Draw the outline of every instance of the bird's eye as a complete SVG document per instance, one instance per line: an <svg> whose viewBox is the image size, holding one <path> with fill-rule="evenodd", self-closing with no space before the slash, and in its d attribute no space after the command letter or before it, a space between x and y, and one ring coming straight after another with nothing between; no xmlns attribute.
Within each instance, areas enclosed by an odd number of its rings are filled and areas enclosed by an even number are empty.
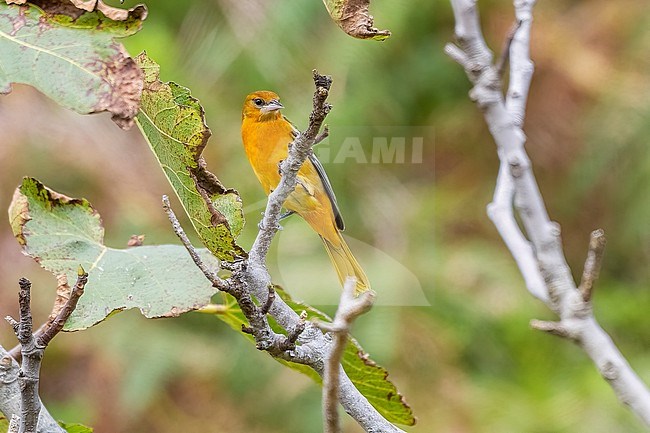
<svg viewBox="0 0 650 433"><path fill-rule="evenodd" d="M257 98L253 99L253 102L256 106L261 107L264 105L264 100L260 98Z"/></svg>

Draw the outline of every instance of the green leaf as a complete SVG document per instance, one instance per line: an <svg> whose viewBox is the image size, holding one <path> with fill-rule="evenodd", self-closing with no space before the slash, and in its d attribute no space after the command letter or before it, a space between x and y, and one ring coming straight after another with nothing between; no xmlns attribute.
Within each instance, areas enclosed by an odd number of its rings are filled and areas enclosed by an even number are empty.
<svg viewBox="0 0 650 433"><path fill-rule="evenodd" d="M342 360L342 366L355 386L382 415L390 422L406 425L414 425L416 420L411 409L394 385L388 378L388 372L369 358L367 354L355 339L350 338ZM254 339L251 335L241 332L242 325L249 325L235 299L229 295L223 293L224 303L219 305L213 312L217 317L238 331L250 341L254 343ZM316 319L331 322L331 318L324 313L308 305L294 300L279 286L275 286L277 294L295 311L299 314L303 311L307 312L308 320ZM297 364L274 358L277 361L308 376L320 384L322 383L321 377L311 368L301 364ZM281 328L271 321L272 328L277 332L281 332Z"/></svg>
<svg viewBox="0 0 650 433"><path fill-rule="evenodd" d="M146 8L137 8L122 21L113 21L99 11L89 12L67 8L56 2L46 11L28 3L20 6L0 2L0 93L10 93L12 82L32 85L61 105L83 114L107 111L113 113L113 120L122 127L130 127L137 112L142 88L142 73L125 51L121 44L116 43L113 38L129 36L138 31L146 14Z"/></svg>
<svg viewBox="0 0 650 433"><path fill-rule="evenodd" d="M33 178L25 178L22 184L16 191L9 209L11 227L25 254L35 259L42 267L56 275L66 274L70 286L76 281L78 266L82 266L89 275L85 292L81 297L75 310L65 325L65 330L71 331L85 329L98 323L114 312L137 307L147 318L173 317L187 311L199 308L208 303L215 290L194 264L183 247L174 245L145 246L123 249L108 248L103 243L104 232L99 215L86 199L73 199L52 191ZM216 261L207 251L202 250L203 261L216 267Z"/></svg>
<svg viewBox="0 0 650 433"><path fill-rule="evenodd" d="M142 96L140 112L136 119L137 123L155 155L203 243L218 259L230 261L247 256L245 251L234 242L243 228L244 222L241 200L236 190L225 188L214 175L207 170L201 154L206 145L211 133L205 122L204 111L197 99L192 97L189 90L172 82L164 83L159 80L160 67L143 52L135 60L145 73L145 84ZM211 201L208 207L200 191Z"/></svg>
<svg viewBox="0 0 650 433"><path fill-rule="evenodd" d="M391 32L387 30L379 30L373 26L373 19L369 12L370 0L323 0L324 3L331 17L338 26L350 36L360 39L371 39L379 41L383 41L391 36Z"/></svg>
<svg viewBox="0 0 650 433"><path fill-rule="evenodd" d="M9 420L1 414L0 415L0 432L5 432L8 430L9 426Z"/></svg>
<svg viewBox="0 0 650 433"><path fill-rule="evenodd" d="M93 433L94 429L83 425L81 424L73 423L73 424L61 422L59 420L59 425L63 428L69 433Z"/></svg>

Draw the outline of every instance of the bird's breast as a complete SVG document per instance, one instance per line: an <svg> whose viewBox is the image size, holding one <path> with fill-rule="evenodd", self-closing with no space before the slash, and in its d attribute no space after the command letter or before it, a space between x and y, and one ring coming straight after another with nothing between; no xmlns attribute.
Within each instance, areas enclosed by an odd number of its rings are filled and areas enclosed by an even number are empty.
<svg viewBox="0 0 650 433"><path fill-rule="evenodd" d="M242 127L242 139L246 153L255 173L267 194L278 185L280 180L279 167L279 163L287 157L288 153L288 145L293 139L291 132L291 126L287 122L282 120L260 121L245 118Z"/></svg>

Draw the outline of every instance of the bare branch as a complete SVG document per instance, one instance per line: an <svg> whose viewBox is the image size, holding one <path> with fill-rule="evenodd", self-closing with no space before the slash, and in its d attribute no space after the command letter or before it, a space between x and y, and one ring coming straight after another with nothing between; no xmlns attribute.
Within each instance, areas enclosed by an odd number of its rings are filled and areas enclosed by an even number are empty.
<svg viewBox="0 0 650 433"><path fill-rule="evenodd" d="M207 267L190 241L172 209L168 197L163 195L163 207L172 225L174 231L181 241L197 266L211 283L214 287L231 295L236 299L244 315L249 321L250 326L242 325L242 331L255 337L257 348L261 350L265 350L274 356L298 362L302 359L300 355L301 350L294 347L295 339L291 342L288 337L274 332L268 323L266 316L275 298L275 294L272 284L268 284L265 304L261 308L256 305L246 285L243 277L246 273L247 266L245 262L231 263L228 267L233 273L229 279L225 280L217 276L215 272ZM203 311L215 311L214 308ZM287 353L288 349L296 353Z"/></svg>
<svg viewBox="0 0 650 433"><path fill-rule="evenodd" d="M273 285L269 285L268 290L268 295L266 300L264 304L261 309L261 313L265 315L268 314L269 311L276 297L276 294Z"/></svg>
<svg viewBox="0 0 650 433"><path fill-rule="evenodd" d="M269 196L258 234L246 261L230 264L229 269L234 273L228 282L236 287L244 287L245 291L259 300L268 299L268 287L272 284L270 276L266 268L266 258L271 242L279 227L279 220L283 204L296 185L296 177L300 168L312 151L312 146L325 136L326 132L318 133L331 107L326 101L331 84L331 79L314 71L313 77L316 88L313 98L313 106L307 130L297 136L289 146L288 156L280 166L281 180L277 187ZM332 341L323 334L314 324L305 322L305 317L297 314L281 298L276 297L268 311L278 324L287 331L287 336L278 336L267 329L268 324L265 318L260 318L259 312L250 311L249 324L259 348L269 351L271 355L287 360L307 365L322 376L324 372L324 360L329 352ZM361 425L366 431L396 433L402 431L386 420L354 386L343 370L340 370L340 401L347 413Z"/></svg>
<svg viewBox="0 0 650 433"><path fill-rule="evenodd" d="M340 433L341 429L337 410L338 406L340 390L340 374L342 370L340 364L347 343L348 335L352 324L357 317L370 309L374 300L374 292L370 291L362 293L359 297L355 298L356 278L348 277L345 283L336 315L332 323L316 322L322 330L333 333L333 343L327 358L323 378L323 393L324 433Z"/></svg>
<svg viewBox="0 0 650 433"><path fill-rule="evenodd" d="M314 146L320 143L324 140L329 136L329 130L328 125L324 125L322 131L315 137L314 142Z"/></svg>
<svg viewBox="0 0 650 433"><path fill-rule="evenodd" d="M231 263L221 262L221 267L231 272L230 278L224 280L219 278L203 264L197 252L191 245L177 219L171 210L168 199L163 198L164 207L175 231L199 268L216 287L234 297L249 323L242 326L242 331L253 336L258 349L266 351L277 358L309 366L320 375L324 375L324 361L329 353L332 342L315 324L305 321L306 314L299 315L271 290L272 282L266 267L266 257L272 241L279 228L279 221L283 204L296 185L297 174L303 163L313 151L312 147L327 136L328 130L318 133L331 107L326 101L331 84L331 79L314 71L313 77L316 88L313 99L313 106L307 130L297 136L289 146L288 156L280 165L281 181L269 196L258 234L247 259ZM366 431L396 433L403 432L383 417L354 386L343 370L339 371L340 386L339 398L343 407ZM275 333L271 328L266 317L268 312L285 331L286 335ZM223 313L223 307L209 305L200 310L204 312Z"/></svg>
<svg viewBox="0 0 650 433"><path fill-rule="evenodd" d="M41 347L46 348L57 333L58 333L62 330L66 322L76 307L79 299L84 292L85 286L88 280L88 274L80 265L78 272L78 278L71 292L68 300L55 317L48 325L39 329L34 335L37 347Z"/></svg>
<svg viewBox="0 0 650 433"><path fill-rule="evenodd" d="M12 413L9 426L8 431L7 433L19 433L20 425L20 417Z"/></svg>
<svg viewBox="0 0 650 433"><path fill-rule="evenodd" d="M0 346L0 409L6 416L11 416L14 424L14 416L19 416L19 433L63 432L42 406L38 392L41 362L46 348L55 335L62 330L65 323L76 307L78 299L83 293L89 275L79 266L78 279L68 299L62 306L56 303L52 311L58 311L54 318L50 318L46 324L33 334L33 322L30 305L31 282L24 278L20 278L19 304L20 318L18 322L10 317L6 318L12 326L20 344L22 360L22 364L20 368L13 357ZM17 400L16 396L20 396L20 404L18 408L11 404L11 400Z"/></svg>
<svg viewBox="0 0 650 433"><path fill-rule="evenodd" d="M21 393L21 387L19 378L20 372L20 366L12 356L0 345L0 411L8 418L16 417L20 421L21 406L20 408L21 401L20 397ZM66 433L52 417L43 405L40 411L38 426L38 433Z"/></svg>
<svg viewBox="0 0 650 433"><path fill-rule="evenodd" d="M307 314L305 310L299 316L300 320L293 329L287 332L286 344L284 348L286 350L291 350L295 348L295 344L299 337L304 331L306 326L306 322Z"/></svg>
<svg viewBox="0 0 650 433"><path fill-rule="evenodd" d="M598 278L602 263L602 260L606 243L606 238L603 229L599 229L592 232L587 257L585 264L579 289L582 294L584 301L589 302L591 301L594 283Z"/></svg>
<svg viewBox="0 0 650 433"><path fill-rule="evenodd" d="M191 257L193 261L215 288L227 292L230 290L229 285L226 281L217 276L218 275L206 266L203 262L199 254L193 246L172 209L167 195L163 195L162 200L163 204L163 208L166 213L175 233L179 238Z"/></svg>
<svg viewBox="0 0 650 433"><path fill-rule="evenodd" d="M36 433L41 405L38 393L40 366L44 348L39 348L32 333L32 319L30 303L30 298L31 282L24 277L19 280L20 289L19 294L19 305L20 317L18 329L16 335L21 345L22 361L21 374L19 376L19 380L21 387L20 433Z"/></svg>
<svg viewBox="0 0 650 433"><path fill-rule="evenodd" d="M549 301L549 297L533 248L520 229L515 218L513 206L514 192L514 183L507 164L501 162L495 190L493 200L487 207L487 214L494 224L516 262L525 281L526 287L531 294L545 303Z"/></svg>
<svg viewBox="0 0 650 433"><path fill-rule="evenodd" d="M518 25L510 44L510 76L506 102L506 108L511 115L516 126L523 127L525 116L525 111L530 84L534 70L534 65L530 58L530 36L532 24L532 10L536 0L515 0L515 14Z"/></svg>
<svg viewBox="0 0 650 433"><path fill-rule="evenodd" d="M564 338L571 339L575 338L569 329L568 329L560 322L544 321L536 320L531 320L530 324L533 329L539 330L557 336Z"/></svg>
<svg viewBox="0 0 650 433"><path fill-rule="evenodd" d="M517 31L521 25L521 21L516 21L509 31L506 37L502 51L496 65L499 78L501 80L504 74L506 66L508 62L510 55L511 46L514 38Z"/></svg>
<svg viewBox="0 0 650 433"><path fill-rule="evenodd" d="M592 286L600 266L603 244L594 244L588 257L581 291L573 280L562 249L559 225L550 220L524 147L525 137L521 128L525 115L525 106L534 66L529 57L530 33L534 0L515 0L516 18L522 24L515 33L510 48L510 75L508 96L505 102L501 90L501 78L484 41L481 32L475 0L451 0L456 21L455 31L459 46L446 46L446 52L463 67L474 86L469 95L483 112L488 127L497 145L497 152L501 163L493 202L488 207L488 213L514 257L525 279L528 290L559 316L559 323L532 321L534 328L570 339L578 344L592 360L603 376L610 384L621 402L629 407L646 425L650 425L650 393L608 336L595 320L590 302ZM528 240L524 237L515 220L515 210L522 221Z"/></svg>
<svg viewBox="0 0 650 433"><path fill-rule="evenodd" d="M31 299L30 293L31 289L31 282L25 278L20 278L19 283L20 288L19 295L19 322L17 329L16 336L23 347L29 345L32 338L32 319L30 303ZM13 324L15 332L16 330L16 324Z"/></svg>

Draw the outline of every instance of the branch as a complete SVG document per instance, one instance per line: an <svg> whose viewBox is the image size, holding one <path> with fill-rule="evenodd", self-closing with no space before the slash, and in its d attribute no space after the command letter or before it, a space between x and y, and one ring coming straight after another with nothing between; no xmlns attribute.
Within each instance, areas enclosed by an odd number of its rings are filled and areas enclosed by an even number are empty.
<svg viewBox="0 0 650 433"><path fill-rule="evenodd" d="M183 232L167 201L165 209L176 232L197 265L217 288L234 296L249 323L242 329L255 338L258 349L267 351L273 356L284 360L307 365L321 376L325 375L325 361L332 348L332 339L327 336L313 323L305 322L305 315L299 315L279 297L274 297L273 285L266 266L266 257L273 239L278 230L283 204L296 186L297 174L304 162L312 152L312 147L327 136L327 129L318 134L332 106L326 102L331 84L331 78L313 71L313 77L316 88L313 98L313 108L309 118L308 128L297 136L289 146L288 155L280 166L281 179L277 187L269 196L259 231L247 260L231 263L221 263L222 267L231 271L232 275L226 280L218 279L214 273L207 269ZM339 370L340 386L339 399L346 412L368 432L379 432L396 433L403 432L385 419L354 386L343 370ZM266 318L268 312L285 331L287 335L277 334L271 329Z"/></svg>
<svg viewBox="0 0 650 433"><path fill-rule="evenodd" d="M36 346L36 341L32 333L32 318L30 304L30 298L31 282L22 277L19 282L20 288L19 294L20 318L19 323L9 317L7 319L12 326L22 349L22 365L19 380L21 388L21 396L20 433L32 433L36 432L41 405L38 393L39 374L43 351Z"/></svg>
<svg viewBox="0 0 650 433"><path fill-rule="evenodd" d="M584 268L581 282L579 288L584 301L588 302L592 299L593 286L599 275L600 269L602 264L602 260L606 243L606 240L603 229L592 231L591 235L588 253Z"/></svg>
<svg viewBox="0 0 650 433"><path fill-rule="evenodd" d="M356 279L348 277L344 285L343 290L337 312L332 323L317 322L318 327L324 331L333 333L333 344L326 362L323 378L323 393L324 433L340 433L341 429L337 410L339 401L341 361L348 339L348 335L352 324L358 316L368 311L371 307L374 300L374 293L370 291L362 293L359 297L355 298Z"/></svg>
<svg viewBox="0 0 650 433"><path fill-rule="evenodd" d="M66 322L76 307L79 299L83 295L88 279L88 275L82 267L80 266L78 270L78 277L74 287L70 293L70 297L53 319L45 326L39 329L34 335L37 347L42 347L44 350L55 336L62 330Z"/></svg>
<svg viewBox="0 0 650 433"><path fill-rule="evenodd" d="M260 230L251 249L249 257L249 264L256 266L264 266L267 254L272 240L279 228L279 220L284 203L295 188L297 181L297 175L304 162L312 152L313 145L324 138L318 135L322 125L331 108L330 104L326 102L332 81L329 76L321 75L314 69L313 78L316 88L313 98L313 109L309 117L309 124L307 130L297 136L289 146L288 156L280 166L281 179L275 190L269 195L267 205L260 226Z"/></svg>
<svg viewBox="0 0 650 433"><path fill-rule="evenodd" d="M0 383L0 410L7 416L20 418L19 433L56 432L62 431L42 406L38 393L41 363L46 348L55 335L62 330L65 323L75 308L79 298L83 293L89 275L80 267L77 281L67 301L53 318L35 333L33 333L33 322L30 305L31 282L24 278L20 278L19 307L20 314L19 322L8 316L6 318L13 328L21 347L22 363L20 369L17 363L10 354L0 347ZM20 404L18 408L9 403L20 395Z"/></svg>
<svg viewBox="0 0 650 433"><path fill-rule="evenodd" d="M509 84L506 102L506 108L513 118L515 125L519 127L523 127L525 115L525 111L530 84L534 70L534 65L530 58L529 42L532 23L532 10L536 0L517 0L515 10L517 26L512 38L509 49L510 53L510 75Z"/></svg>
<svg viewBox="0 0 650 433"><path fill-rule="evenodd" d="M533 327L574 341L584 350L613 389L620 401L629 407L645 424L650 426L650 393L594 317L591 305L591 292L600 264L604 242L593 239L580 291L573 280L562 249L559 225L550 220L524 147L525 135L521 129L525 116L525 108L533 67L529 53L533 0L514 0L517 19L521 24L515 33L510 48L511 63L508 96L504 101L498 67L492 64L492 56L483 39L481 32L475 0L451 0L456 22L455 28L458 45L448 44L445 51L463 67L474 86L469 95L482 111L490 131L497 145L500 167L493 201L488 207L488 213L514 257L525 280L528 290L559 316L559 322L531 322ZM522 221L528 240L517 226L514 211Z"/></svg>
<svg viewBox="0 0 650 433"><path fill-rule="evenodd" d="M316 88L313 99L313 109L309 118L309 125L306 131L302 133L290 144L288 156L281 165L280 169L282 177L278 187L270 194L257 237L251 249L247 263L247 268L243 276L250 292L258 299L266 299L271 279L266 268L266 257L272 240L278 229L281 209L286 199L296 186L296 175L301 166L312 151L312 147L320 138L318 132L331 107L326 101L331 84L331 79L313 70L313 77ZM346 412L368 432L403 432L382 416L354 386L343 370L339 370L340 386L339 399ZM324 376L324 361L330 351L331 341L313 323L307 323L297 339L296 349L303 349L298 362L309 366L320 375ZM276 298L268 312L284 330L292 330L301 325L301 317L280 298Z"/></svg>
<svg viewBox="0 0 650 433"><path fill-rule="evenodd" d="M21 418L14 414L11 417L9 425L8 432L6 433L19 433L20 425L20 419Z"/></svg>
<svg viewBox="0 0 650 433"><path fill-rule="evenodd" d="M189 239L172 209L167 195L162 195L163 208L172 224L172 228L183 244L194 262L206 277L213 285L217 289L228 292L230 287L226 281L217 276L216 272L214 272L205 265L196 250L192 245Z"/></svg>
<svg viewBox="0 0 650 433"><path fill-rule="evenodd" d="M239 305L250 326L241 327L243 332L253 335L258 349L267 351L274 356L295 362L299 362L306 355L301 355L303 349L294 347L297 336L285 336L274 332L267 321L266 316L275 298L275 293L272 285L267 286L267 298L263 306L256 305L243 279L246 267L244 262L235 263L228 266L232 271L232 276L226 280L222 279L212 270L205 265L200 256L190 241L172 209L167 196L163 196L163 207L172 225L174 231L181 241L197 266L211 283L216 288L233 296ZM305 329L300 326L296 329Z"/></svg>

